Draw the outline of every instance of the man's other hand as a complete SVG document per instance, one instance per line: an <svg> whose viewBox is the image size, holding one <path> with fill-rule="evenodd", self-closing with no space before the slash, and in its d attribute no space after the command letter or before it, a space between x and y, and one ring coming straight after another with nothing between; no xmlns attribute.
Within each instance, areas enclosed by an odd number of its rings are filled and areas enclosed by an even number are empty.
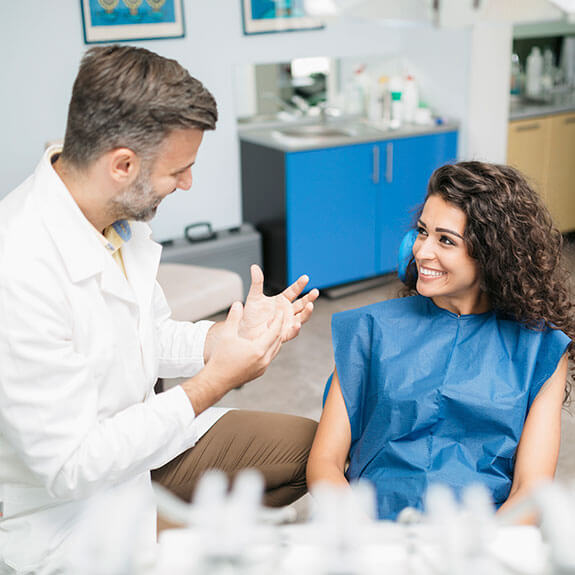
<svg viewBox="0 0 575 575"><path fill-rule="evenodd" d="M218 324L217 339L213 344L209 359L203 369L193 377L181 384L191 402L197 415L219 400L229 391L262 375L281 348L282 341L283 311L278 308L263 332L254 338L243 337L239 333L244 311L241 302L234 302L225 321Z"/></svg>
<svg viewBox="0 0 575 575"><path fill-rule="evenodd" d="M320 292L315 288L304 296L298 299L300 295L309 281L308 276L302 275L291 285L278 295L270 297L263 294L264 275L259 266L251 265L251 286L245 304L244 314L240 324L239 334L244 337L250 339L256 338L266 331L276 314L281 311L283 315L283 322L281 332L282 343L288 341L297 336L303 324L311 317L314 307L313 303L317 298Z"/></svg>

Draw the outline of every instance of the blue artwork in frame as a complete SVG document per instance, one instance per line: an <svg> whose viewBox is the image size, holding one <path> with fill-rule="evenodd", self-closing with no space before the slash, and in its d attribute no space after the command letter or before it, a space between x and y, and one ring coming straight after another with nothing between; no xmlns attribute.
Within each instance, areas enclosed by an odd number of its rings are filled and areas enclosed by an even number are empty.
<svg viewBox="0 0 575 575"><path fill-rule="evenodd" d="M185 35L183 16L182 0L81 0L85 43L91 43L181 37Z"/></svg>
<svg viewBox="0 0 575 575"><path fill-rule="evenodd" d="M307 15L303 0L242 0L242 14L245 34L255 34L286 31L317 29L324 27L323 22L317 18Z"/></svg>

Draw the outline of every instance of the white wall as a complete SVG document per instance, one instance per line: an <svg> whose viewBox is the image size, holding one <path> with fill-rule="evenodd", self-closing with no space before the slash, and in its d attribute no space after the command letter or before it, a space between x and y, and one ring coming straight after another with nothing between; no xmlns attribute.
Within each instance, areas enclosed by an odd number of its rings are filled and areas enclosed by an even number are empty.
<svg viewBox="0 0 575 575"><path fill-rule="evenodd" d="M512 25L508 23L478 21L470 25L459 28L425 29L406 31L401 39L401 52L408 61L419 83L423 99L433 104L440 103L439 113L461 121L458 154L461 159L474 159L502 163L506 162L507 133L509 106L510 59L512 42Z"/></svg>
<svg viewBox="0 0 575 575"><path fill-rule="evenodd" d="M216 229L237 226L241 221L241 207L238 145L235 120L233 85L233 68L238 63L286 61L294 57L317 56L340 56L380 53L397 53L400 45L400 31L365 22L335 22L324 30L252 36L242 35L241 0L184 0L186 35L184 39L160 40L137 43L165 56L177 59L212 90L219 104L220 120L216 132L206 134L194 171L194 185L191 192L178 192L164 202L153 225L156 239L162 240L181 236L184 226L195 221L211 221ZM67 105L72 85L81 56L86 47L83 42L80 2L76 0L19 0L0 2L0 21L3 25L0 40L1 63L0 108L3 112L0 145L0 197L16 186L34 169L46 141L63 137Z"/></svg>
<svg viewBox="0 0 575 575"><path fill-rule="evenodd" d="M471 159L505 163L507 155L507 140L509 109L510 57L512 49L512 25L508 23L494 23L480 22L473 27L472 38L471 62L469 80L469 100L468 113L467 156Z"/></svg>
<svg viewBox="0 0 575 575"><path fill-rule="evenodd" d="M420 98L432 106L433 112L461 122L458 146L458 156L463 159L467 154L467 117L469 97L468 85L469 81L471 52L471 32L469 28L449 29L421 28L404 31L401 42L401 52L409 63L410 73L414 74L420 88Z"/></svg>

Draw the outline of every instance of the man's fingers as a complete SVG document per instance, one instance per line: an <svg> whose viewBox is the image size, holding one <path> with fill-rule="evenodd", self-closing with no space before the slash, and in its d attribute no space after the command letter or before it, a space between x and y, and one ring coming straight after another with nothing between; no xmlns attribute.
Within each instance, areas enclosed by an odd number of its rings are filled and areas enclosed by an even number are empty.
<svg viewBox="0 0 575 575"><path fill-rule="evenodd" d="M302 299L304 299L308 302L314 302L319 296L320 291L316 288L314 288Z"/></svg>
<svg viewBox="0 0 575 575"><path fill-rule="evenodd" d="M295 282L289 286L283 291L281 295L287 298L291 302L297 298L301 293L309 281L309 277L306 275L301 275Z"/></svg>
<svg viewBox="0 0 575 575"><path fill-rule="evenodd" d="M243 306L241 302L236 301L232 305L229 310L226 319L225 324L230 327L236 331L238 330L240 322L243 316Z"/></svg>
<svg viewBox="0 0 575 575"><path fill-rule="evenodd" d="M271 362L278 354L281 348L282 344L283 343L282 338L278 338L271 346L268 350L268 361Z"/></svg>
<svg viewBox="0 0 575 575"><path fill-rule="evenodd" d="M292 305L292 310L295 316L302 311L306 307L308 303L313 303L317 299L319 295L319 291L317 289L313 289L307 294L303 297L295 301Z"/></svg>
<svg viewBox="0 0 575 575"><path fill-rule="evenodd" d="M283 335L284 329L288 326L285 326L285 315L282 313L278 313L274 319L274 321L270 327L270 331L274 331L274 338L267 340L268 346L267 352L268 360L269 362L278 354L281 347L284 341Z"/></svg>
<svg viewBox="0 0 575 575"><path fill-rule="evenodd" d="M309 302L305 305L305 306L303 310L297 314L297 321L301 324L303 324L307 322L313 313L314 307L313 303Z"/></svg>
<svg viewBox="0 0 575 575"><path fill-rule="evenodd" d="M267 349L274 344L276 339L279 339L281 342L281 336L284 319L284 313L280 311L277 311L274 316L273 320L268 325L268 329L258 338Z"/></svg>
<svg viewBox="0 0 575 575"><path fill-rule="evenodd" d="M263 294L263 287L264 277L263 273L261 269L258 265L254 264L250 267L251 283L247 298L248 297L253 296L259 296Z"/></svg>

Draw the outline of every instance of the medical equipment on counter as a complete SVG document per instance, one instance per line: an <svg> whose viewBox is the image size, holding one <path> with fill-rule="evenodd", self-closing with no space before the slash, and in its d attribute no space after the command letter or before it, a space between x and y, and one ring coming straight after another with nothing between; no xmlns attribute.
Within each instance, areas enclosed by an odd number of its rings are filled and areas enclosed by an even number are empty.
<svg viewBox="0 0 575 575"><path fill-rule="evenodd" d="M435 484L427 491L424 513L407 507L395 521L375 521L375 498L372 487L366 483L355 484L348 488L325 484L314 487L311 519L307 523L285 524L295 519L291 508L271 510L262 507L263 480L255 470L248 470L238 475L231 489L223 473L211 471L201 479L192 504L186 504L159 486L155 486L159 512L164 517L185 527L161 531L155 563L138 556L138 505L127 492L116 493L118 514L115 518L98 516L96 507L91 508L78 535L78 545L70 573L118 575L307 575L486 575L575 575L575 491L553 483L539 485L529 497L508 511L496 515L488 493L482 486L469 486L458 502L449 488ZM534 512L542 518L542 528L513 525L516 521Z"/></svg>
<svg viewBox="0 0 575 575"><path fill-rule="evenodd" d="M66 575L129 575L145 573L154 568L155 558L148 545L144 526L149 525L140 492L133 490L130 485L123 484L96 495L88 500L80 519L72 534L68 550ZM115 511L113 517L108 513L111 508ZM150 492L150 498L153 506L153 496ZM2 572L2 563L0 559L0 572Z"/></svg>
<svg viewBox="0 0 575 575"><path fill-rule="evenodd" d="M159 512L166 510L174 520L177 516L187 524L186 528L166 530L159 535L160 551L154 575L181 575L260 574L271 573L277 552L273 533L266 523L271 518L281 520L283 515L266 513L261 504L264 486L261 474L254 470L246 470L238 474L228 494L228 478L221 472L213 470L204 474L197 487L192 506L179 501L174 502L174 498L163 490L157 491Z"/></svg>

